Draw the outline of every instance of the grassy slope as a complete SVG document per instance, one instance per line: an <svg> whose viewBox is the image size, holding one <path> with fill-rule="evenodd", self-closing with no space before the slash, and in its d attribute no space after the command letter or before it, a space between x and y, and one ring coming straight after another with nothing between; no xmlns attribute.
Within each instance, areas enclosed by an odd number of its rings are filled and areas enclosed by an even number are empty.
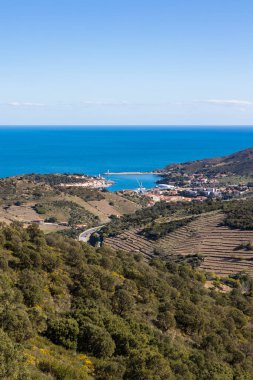
<svg viewBox="0 0 253 380"><path fill-rule="evenodd" d="M60 221L68 221L71 216L70 207L63 205L63 202L72 202L76 210L75 214L80 214L80 223L87 221L87 225L94 225L93 219L95 217L99 219L99 223L108 223L110 215L120 215L135 212L140 206L134 202L116 194L94 190L78 188L68 188L60 189L51 183L58 182L60 177L56 175L46 176L39 176L40 181L36 182L38 176L22 176L3 179L0 180L0 204L3 204L0 208L0 220L8 223L15 220L28 222L32 220L54 216ZM42 215L37 214L31 207L38 203L44 207L45 213ZM23 207L17 206L12 206L17 202L22 202ZM82 208L86 217L81 217L81 212ZM3 209L7 205L12 205L9 209Z"/></svg>

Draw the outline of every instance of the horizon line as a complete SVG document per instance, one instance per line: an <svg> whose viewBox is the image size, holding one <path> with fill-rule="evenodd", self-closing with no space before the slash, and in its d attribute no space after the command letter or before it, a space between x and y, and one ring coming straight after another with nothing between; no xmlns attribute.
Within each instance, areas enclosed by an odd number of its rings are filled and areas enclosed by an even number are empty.
<svg viewBox="0 0 253 380"><path fill-rule="evenodd" d="M228 127L233 128L237 127L246 128L253 128L253 124L135 124L79 124L0 124L0 128L7 128L12 127L17 128L21 127L34 128L38 127L47 128L62 127L62 128L66 127L87 128L127 128L150 128L154 127L163 128L180 128L185 127L190 128L188 127L199 128L226 128Z"/></svg>

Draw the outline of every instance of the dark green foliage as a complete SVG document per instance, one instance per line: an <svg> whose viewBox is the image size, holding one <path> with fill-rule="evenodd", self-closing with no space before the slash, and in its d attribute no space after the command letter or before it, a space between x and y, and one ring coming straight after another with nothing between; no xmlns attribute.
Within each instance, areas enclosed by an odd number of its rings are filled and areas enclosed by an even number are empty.
<svg viewBox="0 0 253 380"><path fill-rule="evenodd" d="M120 289L116 289L114 294L112 298L112 308L115 313L122 316L126 313L131 313L131 312L134 307L134 302L135 302L133 297L129 291L125 289L119 288Z"/></svg>
<svg viewBox="0 0 253 380"><path fill-rule="evenodd" d="M236 228L244 230L253 230L253 199L249 197L249 199L231 202L228 203L225 208L225 212L227 213L224 224L232 228Z"/></svg>
<svg viewBox="0 0 253 380"><path fill-rule="evenodd" d="M77 345L77 339L79 331L78 325L75 319L71 318L59 318L55 319L49 320L47 330L44 334L56 344L59 344L67 348L74 349L76 349Z"/></svg>
<svg viewBox="0 0 253 380"><path fill-rule="evenodd" d="M80 331L78 338L78 350L80 351L87 352L99 358L104 358L112 356L115 350L115 344L109 333L105 329L101 327L88 322L88 321L84 320L79 323L79 327Z"/></svg>
<svg viewBox="0 0 253 380"><path fill-rule="evenodd" d="M40 274L32 270L24 269L26 270L21 271L20 273L18 285L19 289L21 290L26 304L31 307L41 303L43 296L42 290L43 288L44 282Z"/></svg>
<svg viewBox="0 0 253 380"><path fill-rule="evenodd" d="M76 229L75 227L71 227L70 229L66 229L58 231L57 234L71 238L76 239L80 234L80 230Z"/></svg>
<svg viewBox="0 0 253 380"><path fill-rule="evenodd" d="M212 200L210 199L203 202L197 201L192 201L189 205L189 202L177 202L173 203L157 202L154 206L145 208L138 210L133 214L127 215L123 215L120 219L116 218L112 218L110 223L100 230L100 234L106 236L114 236L129 228L146 226L146 225L154 223L154 226L159 227L162 236L168 232L170 232L170 227L173 231L176 228L180 227L180 223L183 225L187 223L187 218L183 219L183 221L177 221L179 224L178 226L172 222L167 223L163 225L156 226L156 219L162 217L166 217L179 214L185 216L199 215L203 213L221 209L223 208L223 202L219 200ZM155 239L157 234L155 229ZM151 225L150 234L152 231L152 227Z"/></svg>
<svg viewBox="0 0 253 380"><path fill-rule="evenodd" d="M1 328L0 331L0 378L7 380L16 380L29 379L28 375L24 372L23 362L24 360L21 352L16 344L10 339L6 333L5 334Z"/></svg>
<svg viewBox="0 0 253 380"><path fill-rule="evenodd" d="M40 204L35 204L34 209L38 214L46 214L46 210L44 206Z"/></svg>
<svg viewBox="0 0 253 380"><path fill-rule="evenodd" d="M46 217L45 222L50 223L57 223L57 218L53 216L47 218Z"/></svg>
<svg viewBox="0 0 253 380"><path fill-rule="evenodd" d="M189 334L199 333L204 330L204 326L206 322L207 316L204 315L202 310L192 302L188 300L183 300L183 302L182 303L181 299L177 305L177 309L175 313L175 318L178 325L184 331Z"/></svg>
<svg viewBox="0 0 253 380"><path fill-rule="evenodd" d="M35 331L33 329L32 323L26 310L24 306L20 304L21 305L9 305L5 307L2 311L0 315L0 321L2 329L15 341L19 343L24 341L30 338L34 335Z"/></svg>
<svg viewBox="0 0 253 380"><path fill-rule="evenodd" d="M94 233L90 236L89 243L90 244L95 247L101 243L101 239L99 234L98 233Z"/></svg>
<svg viewBox="0 0 253 380"><path fill-rule="evenodd" d="M140 233L149 239L153 240L157 240L163 237L172 232L178 228L186 225L195 219L193 218L186 218L164 223L158 223L154 222L148 227L144 228Z"/></svg>
<svg viewBox="0 0 253 380"><path fill-rule="evenodd" d="M250 241L243 243L237 246L235 250L242 250L249 251L253 251L253 243Z"/></svg>
<svg viewBox="0 0 253 380"><path fill-rule="evenodd" d="M170 311L164 310L166 311L162 311L157 315L157 319L156 324L158 328L165 332L170 329L173 328L175 328L176 324L174 316L174 314Z"/></svg>
<svg viewBox="0 0 253 380"><path fill-rule="evenodd" d="M126 379L139 380L171 380L176 379L171 369L169 361L164 358L160 353L153 349L147 348L148 349L137 350L133 350L130 357L130 362L127 368L126 373Z"/></svg>
<svg viewBox="0 0 253 380"><path fill-rule="evenodd" d="M248 380L253 379L252 352L253 281L246 275L229 278L226 282L235 284L233 290L226 294L203 288L205 277L203 273L184 263L155 259L147 263L138 256L112 251L106 247L94 248L78 241L56 234L45 237L35 225L25 230L18 223L10 226L2 226L0 233L0 255L6 260L0 269L0 324L4 332L0 331L0 368L6 379L19 379L23 372L22 353L25 346L29 348L29 338L42 335L56 344L61 356L65 347L71 355L88 357L95 369L89 379L112 380L186 380ZM50 352L33 365L41 375L60 380L72 379L81 380L83 368L75 367L51 357ZM13 377L7 373L13 368ZM20 344L20 356L16 343Z"/></svg>
<svg viewBox="0 0 253 380"><path fill-rule="evenodd" d="M124 364L121 364L120 360L110 360L106 359L108 360L100 360L97 362L96 369L96 380L122 380L124 379L124 375L126 371Z"/></svg>

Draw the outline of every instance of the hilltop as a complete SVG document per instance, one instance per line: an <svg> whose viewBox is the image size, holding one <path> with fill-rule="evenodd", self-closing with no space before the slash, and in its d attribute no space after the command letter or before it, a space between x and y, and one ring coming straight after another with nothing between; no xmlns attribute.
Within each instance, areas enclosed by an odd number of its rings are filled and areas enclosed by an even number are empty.
<svg viewBox="0 0 253 380"><path fill-rule="evenodd" d="M181 163L177 164L177 163L167 165L164 169L161 170L161 173L174 172L179 172L183 174L202 173L208 175L223 174L230 175L228 174L234 175L253 176L253 148L249 148L226 156L213 158L209 158Z"/></svg>
<svg viewBox="0 0 253 380"><path fill-rule="evenodd" d="M48 232L63 231L74 236L79 228L83 229L109 222L111 216L121 216L125 214L132 213L141 208L141 204L135 199L129 199L122 194L110 193L106 189L102 189L104 180L99 177L94 177L78 174L29 174L0 179L0 221L4 222L8 224L15 221L21 222L27 225L33 223L37 223L43 231Z"/></svg>

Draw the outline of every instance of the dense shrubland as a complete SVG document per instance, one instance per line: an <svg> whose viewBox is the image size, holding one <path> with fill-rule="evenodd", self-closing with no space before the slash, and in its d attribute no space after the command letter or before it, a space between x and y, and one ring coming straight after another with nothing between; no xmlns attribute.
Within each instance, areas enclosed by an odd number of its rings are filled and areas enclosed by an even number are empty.
<svg viewBox="0 0 253 380"><path fill-rule="evenodd" d="M176 230L176 229L184 226L193 221L196 218L190 217L189 218L185 218L164 223L159 223L153 222L147 227L142 230L141 233L143 235L149 239L153 240L157 240Z"/></svg>
<svg viewBox="0 0 253 380"><path fill-rule="evenodd" d="M105 248L96 249L72 239L57 235L44 236L35 225L24 229L18 223L0 228L0 379L51 379L150 380L167 380L171 379L186 380L249 380L253 378L252 320L253 312L253 281L245 275L232 280L233 290L226 294L204 287L205 275L185 263L179 264L157 260L145 263L139 255L128 255L123 252L113 252Z"/></svg>
<svg viewBox="0 0 253 380"><path fill-rule="evenodd" d="M229 202L228 204L224 205L224 209L226 213L225 224L231 228L238 228L244 230L253 230L253 198L245 199L245 200Z"/></svg>

